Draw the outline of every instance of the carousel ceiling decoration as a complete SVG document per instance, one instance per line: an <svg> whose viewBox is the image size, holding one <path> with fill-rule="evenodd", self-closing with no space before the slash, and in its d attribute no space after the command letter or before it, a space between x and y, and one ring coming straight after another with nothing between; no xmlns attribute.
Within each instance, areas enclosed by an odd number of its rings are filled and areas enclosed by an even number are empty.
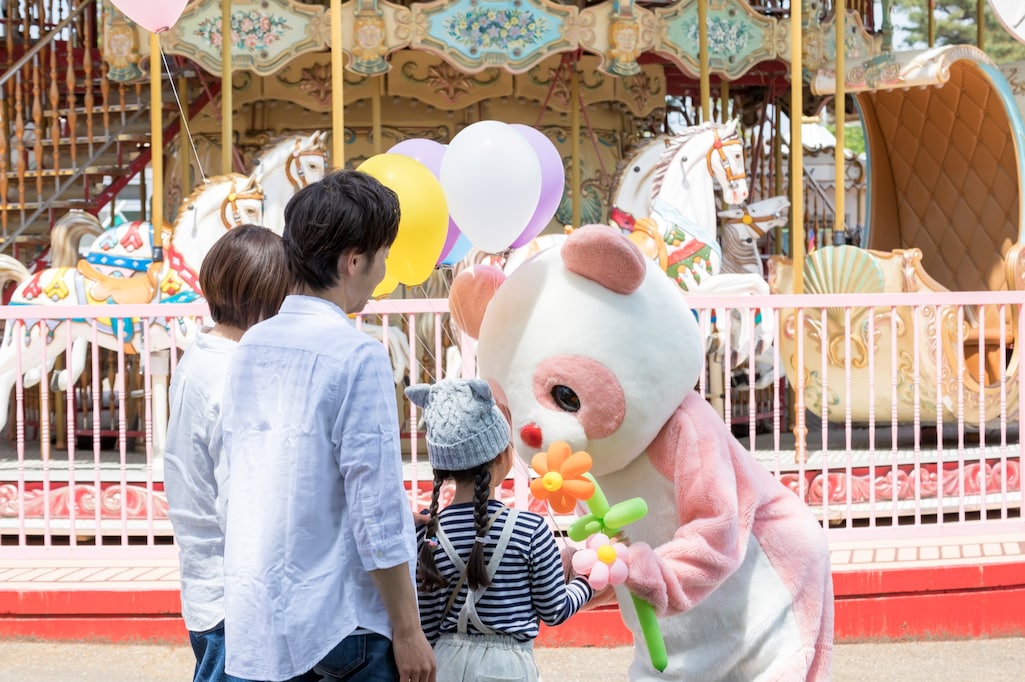
<svg viewBox="0 0 1025 682"><path fill-rule="evenodd" d="M325 50L328 46L329 18L323 7L284 0L232 0L230 14L232 71L246 70L262 75L272 74L295 57L306 53ZM222 69L222 13L220 0L192 2L172 29L161 35L164 52L190 57L211 73L220 73Z"/></svg>
<svg viewBox="0 0 1025 682"><path fill-rule="evenodd" d="M650 10L635 5L634 0L611 0L583 9L546 0L437 0L405 7L382 0L350 0L342 5L342 44L347 72L369 76L393 71L408 62L395 60L394 53L405 50L435 55L463 74L482 74L496 68L511 74L526 74L552 56L583 50L597 57L597 71L613 77L642 78L646 72L637 59L645 52L661 55L695 78L700 74L697 0L682 0L670 6ZM278 72L297 57L330 49L330 14L321 6L285 0L233 0L231 7L232 70L268 75ZM709 0L708 35L710 73L734 81L765 60L789 61L789 20L756 13L745 0ZM210 73L221 73L221 0L195 0L162 39L165 52L190 57ZM143 76L142 70L132 67L147 55L147 40L131 41L125 30L144 31L112 9L120 19L106 23L105 55L115 78L128 81ZM835 18L819 22L814 12L807 12L802 26L806 76L836 58ZM849 10L845 46L848 59L863 59L881 54L880 42L867 33L857 13Z"/></svg>

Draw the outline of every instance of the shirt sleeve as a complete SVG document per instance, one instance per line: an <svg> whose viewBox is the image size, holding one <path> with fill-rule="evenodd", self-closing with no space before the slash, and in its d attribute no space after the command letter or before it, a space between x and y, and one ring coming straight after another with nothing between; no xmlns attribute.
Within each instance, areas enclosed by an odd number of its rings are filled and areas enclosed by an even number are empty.
<svg viewBox="0 0 1025 682"><path fill-rule="evenodd" d="M368 571L392 567L404 563L415 563L415 537L409 502L405 490L400 448L395 387L387 354L382 344L369 340L354 351L345 364L342 379L340 408L335 422L333 436L350 519L364 569Z"/></svg>
<svg viewBox="0 0 1025 682"><path fill-rule="evenodd" d="M593 591L584 578L576 577L567 584L564 579L562 560L554 536L542 518L535 528L531 543L530 566L531 595L535 610L546 625L553 626L561 624L580 609L593 595Z"/></svg>

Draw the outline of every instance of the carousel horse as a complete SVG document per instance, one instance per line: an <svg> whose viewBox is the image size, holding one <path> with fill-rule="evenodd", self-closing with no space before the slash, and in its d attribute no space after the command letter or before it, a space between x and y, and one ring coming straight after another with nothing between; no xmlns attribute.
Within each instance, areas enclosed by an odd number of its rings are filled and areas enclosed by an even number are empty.
<svg viewBox="0 0 1025 682"><path fill-rule="evenodd" d="M631 238L650 257L657 260L661 269L685 290L689 290L708 277L720 273L722 258L721 248L716 238L717 230L715 187L717 182L726 202L731 205L740 204L749 196L742 141L737 130L737 120L725 124L711 122L688 128L679 134L657 138L640 149L637 154L621 164L614 186L610 218L616 225L632 234Z"/></svg>
<svg viewBox="0 0 1025 682"><path fill-rule="evenodd" d="M278 234L283 232L283 213L285 204L300 189L324 177L327 166L326 136L318 131L308 135L289 135L273 138L256 155L251 176L262 189L263 197L262 224ZM83 211L73 211L56 223L51 234L51 251L55 259L51 267L73 267L78 261L78 243L84 234L102 234L103 230L95 217ZM53 390L65 391L70 374L71 383L77 380L84 368L87 345L84 340L76 338L73 345L69 368L53 375ZM29 388L37 383L42 373L37 368L28 371L24 378L24 385Z"/></svg>
<svg viewBox="0 0 1025 682"><path fill-rule="evenodd" d="M318 131L308 135L290 135L273 139L264 146L256 160L250 175L256 179L263 189L265 198L263 214L264 226L280 235L284 228L284 207L292 196L302 188L323 178L327 170L328 158L326 135Z"/></svg>
<svg viewBox="0 0 1025 682"><path fill-rule="evenodd" d="M255 179L237 173L211 178L184 200L174 225L155 233L152 225L140 222L125 223L104 232L75 267L58 267L31 274L24 268L0 268L0 285L6 276L19 282L10 305L53 306L192 302L202 296L197 277L204 257L216 240L232 228L245 223L262 223L263 191ZM43 320L31 318L6 325L0 349L0 429L6 424L11 390L16 382L19 367L45 375L71 342L73 357L68 360L71 382L77 379L85 365L85 350L94 333L90 321L59 319ZM149 353L148 363L172 347L185 348L194 336L197 323L187 318L152 318L144 329L138 319L98 318L98 345L115 351L123 344L126 353ZM166 392L154 390L154 445L161 453L166 412ZM69 381L66 374L61 389L65 390ZM167 378L159 371L153 371L154 377Z"/></svg>

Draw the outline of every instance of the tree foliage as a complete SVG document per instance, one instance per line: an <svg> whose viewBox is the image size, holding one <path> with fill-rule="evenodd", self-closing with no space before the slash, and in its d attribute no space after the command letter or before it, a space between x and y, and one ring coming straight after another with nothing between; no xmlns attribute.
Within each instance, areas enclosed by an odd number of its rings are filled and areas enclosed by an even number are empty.
<svg viewBox="0 0 1025 682"><path fill-rule="evenodd" d="M936 0L934 17L936 45L968 44L976 46L978 36L976 27L977 3L984 5L983 50L999 64L1025 59L1025 44L1021 43L1001 25L986 0ZM909 44L900 47L925 47L928 43L928 3L924 0L893 0L893 6L897 9L892 16L895 27L907 31Z"/></svg>

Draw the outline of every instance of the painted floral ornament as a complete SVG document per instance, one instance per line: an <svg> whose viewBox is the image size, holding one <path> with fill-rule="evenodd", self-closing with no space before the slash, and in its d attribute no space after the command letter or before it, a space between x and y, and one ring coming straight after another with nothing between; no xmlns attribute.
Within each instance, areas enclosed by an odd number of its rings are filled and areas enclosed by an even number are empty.
<svg viewBox="0 0 1025 682"><path fill-rule="evenodd" d="M574 453L568 443L561 441L551 444L546 453L538 453L532 458L531 465L539 477L532 480L530 484L531 493L538 499L548 501L553 510L562 514L568 514L574 511L577 502L585 502L595 494L595 482L584 475L590 470L592 463L591 457L587 452L581 451Z"/></svg>
<svg viewBox="0 0 1025 682"><path fill-rule="evenodd" d="M572 560L573 569L579 574L587 576L588 582L594 590L599 591L610 585L620 585L628 578L628 567L626 560L629 550L623 542L614 542L606 535L602 533L596 533L587 540L585 547L574 554Z"/></svg>

